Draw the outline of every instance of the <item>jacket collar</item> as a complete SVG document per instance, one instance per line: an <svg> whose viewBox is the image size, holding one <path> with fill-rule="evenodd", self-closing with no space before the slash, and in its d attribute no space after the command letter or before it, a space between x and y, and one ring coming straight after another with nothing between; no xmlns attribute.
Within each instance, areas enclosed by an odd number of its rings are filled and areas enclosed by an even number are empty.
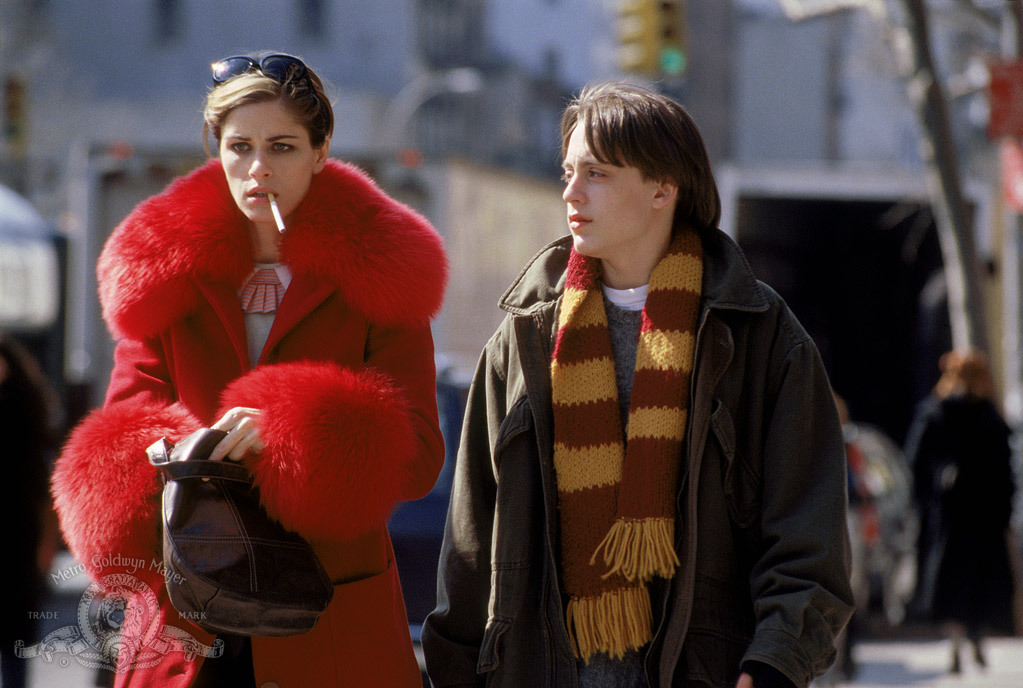
<svg viewBox="0 0 1023 688"><path fill-rule="evenodd" d="M715 229L702 235L704 257L703 300L707 308L738 310L754 312L768 310L768 304L762 285L756 278L744 254L735 242L723 232ZM502 297L499 304L503 310L516 314L524 314L555 300L563 293L565 276L572 240L569 234L543 247L524 268Z"/></svg>
<svg viewBox="0 0 1023 688"><path fill-rule="evenodd" d="M335 286L352 307L374 322L387 325L425 324L440 308L449 269L441 238L424 217L384 194L362 171L351 165L330 159L322 172L315 175L306 198L291 219L281 245L282 260L297 274L306 274ZM237 289L252 270L251 247L243 215L233 203L220 162L214 160L172 183L165 191L139 204L112 233L101 254L98 267L100 297L104 318L115 336L151 337L194 308L203 296L197 282L225 283Z"/></svg>

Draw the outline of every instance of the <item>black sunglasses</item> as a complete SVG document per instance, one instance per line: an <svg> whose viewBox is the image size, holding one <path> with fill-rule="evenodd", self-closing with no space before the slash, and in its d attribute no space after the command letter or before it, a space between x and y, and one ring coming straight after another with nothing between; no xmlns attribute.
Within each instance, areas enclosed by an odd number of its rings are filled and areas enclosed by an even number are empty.
<svg viewBox="0 0 1023 688"><path fill-rule="evenodd" d="M260 70L265 75L283 83L289 76L294 79L300 79L307 76L307 67L299 58L285 54L269 54L257 60L248 56L231 56L218 61L211 65L213 84L219 84L225 82L234 77L248 72L255 68Z"/></svg>

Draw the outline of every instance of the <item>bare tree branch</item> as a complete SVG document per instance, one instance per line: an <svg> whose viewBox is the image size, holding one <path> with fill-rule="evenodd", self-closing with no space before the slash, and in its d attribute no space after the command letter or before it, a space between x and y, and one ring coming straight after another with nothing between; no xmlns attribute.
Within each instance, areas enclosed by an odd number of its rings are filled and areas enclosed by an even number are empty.
<svg viewBox="0 0 1023 688"><path fill-rule="evenodd" d="M884 21L881 25L889 29L895 51L906 70L907 91L917 115L922 134L921 153L927 165L933 197L932 201L945 270L953 344L957 348L972 348L984 351L988 345L982 292L971 218L964 193L959 161L948 109L948 98L937 77L931 46L927 0L901 0L905 14L904 25L899 26L897 22ZM866 9L880 19L888 19L885 0L778 0L786 16L795 21L856 9ZM971 0L953 0L957 8L987 21L990 15ZM1014 16L1023 22L1023 0L1011 0L1009 8L1018 13Z"/></svg>
<svg viewBox="0 0 1023 688"><path fill-rule="evenodd" d="M1000 17L994 13L984 9L977 4L975 0L952 0L952 2L968 15L982 22L986 28L998 31L1001 25Z"/></svg>
<svg viewBox="0 0 1023 688"><path fill-rule="evenodd" d="M781 7L788 18L794 21L800 21L811 18L833 14L849 10L864 9L879 18L884 17L886 13L884 0L779 0Z"/></svg>
<svg viewBox="0 0 1023 688"><path fill-rule="evenodd" d="M969 348L986 351L988 343L985 321L984 302L974 241L972 222L963 190L958 153L955 145L946 96L937 78L932 51L926 0L903 0L906 12L907 28L911 37L913 73L908 83L908 90L916 109L923 136L922 154L928 167L931 180L938 234L945 270L953 344L954 348Z"/></svg>
<svg viewBox="0 0 1023 688"><path fill-rule="evenodd" d="M1023 0L1008 0L1009 21L1011 22L1011 30L1008 35L1008 45L1005 52L1007 56L1019 58L1023 55L1023 45L1020 44L1023 39Z"/></svg>

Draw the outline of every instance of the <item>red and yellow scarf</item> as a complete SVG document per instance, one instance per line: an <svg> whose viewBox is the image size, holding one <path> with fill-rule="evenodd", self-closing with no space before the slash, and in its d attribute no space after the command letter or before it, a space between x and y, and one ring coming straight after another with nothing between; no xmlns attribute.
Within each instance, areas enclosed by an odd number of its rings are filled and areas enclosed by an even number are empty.
<svg viewBox="0 0 1023 688"><path fill-rule="evenodd" d="M654 575L670 579L679 563L674 547L675 501L687 416L702 276L702 246L696 232L679 230L664 258L654 268L641 323L626 439L622 427L608 323L602 298L600 261L571 251L551 368L554 420L554 464L558 486L562 581L569 600L566 612L568 630L576 655L587 661L598 651L620 659L628 649L639 649L652 638L651 604L647 584Z"/></svg>

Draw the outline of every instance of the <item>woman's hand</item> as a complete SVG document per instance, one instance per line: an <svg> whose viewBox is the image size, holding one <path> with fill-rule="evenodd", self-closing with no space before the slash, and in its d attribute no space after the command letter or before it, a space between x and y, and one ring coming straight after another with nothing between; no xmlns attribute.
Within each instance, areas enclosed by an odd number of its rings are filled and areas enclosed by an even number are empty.
<svg viewBox="0 0 1023 688"><path fill-rule="evenodd" d="M250 452L259 452L263 450L264 446L259 434L257 420L262 413L259 409L240 407L236 407L229 410L225 415L210 427L214 429L227 432L227 436L217 444L209 456L209 460L219 461L225 458L236 461L240 461L244 455Z"/></svg>

